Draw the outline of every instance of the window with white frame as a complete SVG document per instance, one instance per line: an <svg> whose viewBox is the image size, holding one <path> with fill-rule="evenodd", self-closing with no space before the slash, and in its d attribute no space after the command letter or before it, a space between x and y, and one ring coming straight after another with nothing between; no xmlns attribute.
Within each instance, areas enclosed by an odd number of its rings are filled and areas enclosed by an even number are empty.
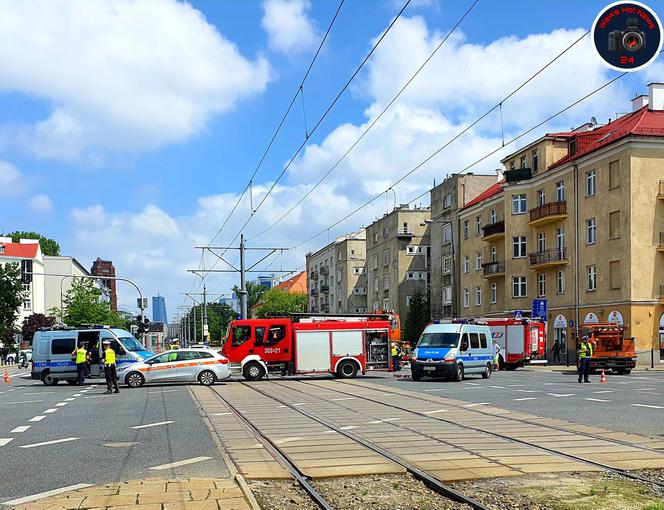
<svg viewBox="0 0 664 510"><path fill-rule="evenodd" d="M527 297L527 276L512 276L513 294L513 298L522 298Z"/></svg>
<svg viewBox="0 0 664 510"><path fill-rule="evenodd" d="M378 259L377 254L374 254L372 257L372 267L375 271L378 267Z"/></svg>
<svg viewBox="0 0 664 510"><path fill-rule="evenodd" d="M452 288L451 286L447 286L442 288L442 296L443 304L450 304L452 300Z"/></svg>
<svg viewBox="0 0 664 510"><path fill-rule="evenodd" d="M520 168L526 168L527 162L527 160L526 155L522 155L520 158Z"/></svg>
<svg viewBox="0 0 664 510"><path fill-rule="evenodd" d="M468 273L469 271L469 258L468 256L464 256L463 267L463 271L464 273Z"/></svg>
<svg viewBox="0 0 664 510"><path fill-rule="evenodd" d="M468 239L469 237L469 221L467 220L465 220L463 224L463 231L464 239Z"/></svg>
<svg viewBox="0 0 664 510"><path fill-rule="evenodd" d="M512 214L525 214L527 211L527 201L526 194L516 194L512 196Z"/></svg>
<svg viewBox="0 0 664 510"><path fill-rule="evenodd" d="M557 294L564 294L565 292L565 271L558 271L556 280L557 280L556 288Z"/></svg>
<svg viewBox="0 0 664 510"><path fill-rule="evenodd" d="M497 220L497 214L495 209L491 209L489 217L490 224L495 224Z"/></svg>
<svg viewBox="0 0 664 510"><path fill-rule="evenodd" d="M406 254L409 255L415 255L417 252L417 248L416 246L408 245L406 249Z"/></svg>
<svg viewBox="0 0 664 510"><path fill-rule="evenodd" d="M542 188L538 190L537 191L537 205L540 206L544 205L546 202L546 195L545 190L546 189Z"/></svg>
<svg viewBox="0 0 664 510"><path fill-rule="evenodd" d="M384 227L383 230L383 239L387 239L389 235L389 232L388 227Z"/></svg>
<svg viewBox="0 0 664 510"><path fill-rule="evenodd" d="M389 264L389 250L384 250L383 253L383 262L384 266L388 266Z"/></svg>
<svg viewBox="0 0 664 510"><path fill-rule="evenodd" d="M342 259L342 254L341 250L338 254L338 258L337 256L338 261L341 261Z"/></svg>
<svg viewBox="0 0 664 510"><path fill-rule="evenodd" d="M490 253L490 261L493 262L497 262L497 247L495 246L491 246Z"/></svg>
<svg viewBox="0 0 664 510"><path fill-rule="evenodd" d="M497 301L497 285L495 282L490 284L490 303L494 305Z"/></svg>
<svg viewBox="0 0 664 510"><path fill-rule="evenodd" d="M526 236L514 236L513 239L513 258L526 258L527 247Z"/></svg>
<svg viewBox="0 0 664 510"><path fill-rule="evenodd" d="M378 232L374 232L373 235L373 242L374 244L378 242Z"/></svg>
<svg viewBox="0 0 664 510"><path fill-rule="evenodd" d="M451 193L449 193L444 196L443 203L444 208L448 208L451 207L452 201L452 197Z"/></svg>
<svg viewBox="0 0 664 510"><path fill-rule="evenodd" d="M30 299L24 299L23 304L23 310L26 311L30 311L32 308Z"/></svg>
<svg viewBox="0 0 664 510"><path fill-rule="evenodd" d="M591 265L586 267L587 281L587 291L595 291L597 288L597 276L596 265Z"/></svg>
<svg viewBox="0 0 664 510"><path fill-rule="evenodd" d="M564 227L558 227L556 230L556 248L560 251L564 250L565 248L565 231Z"/></svg>
<svg viewBox="0 0 664 510"><path fill-rule="evenodd" d="M353 267L353 275L362 275L366 274L366 268L364 267Z"/></svg>
<svg viewBox="0 0 664 510"><path fill-rule="evenodd" d="M443 258L443 273L448 274L446 273L451 273L452 269L452 256L448 256Z"/></svg>
<svg viewBox="0 0 664 510"><path fill-rule="evenodd" d="M595 217L590 219L586 220L586 244L596 244L596 221Z"/></svg>
<svg viewBox="0 0 664 510"><path fill-rule="evenodd" d="M390 278L389 274L384 274L383 279L383 284L384 282L383 289L386 290L386 291L390 289Z"/></svg>
<svg viewBox="0 0 664 510"><path fill-rule="evenodd" d="M556 199L559 203L565 201L565 186L564 181L561 181L556 183Z"/></svg>
<svg viewBox="0 0 664 510"><path fill-rule="evenodd" d="M383 301L383 305L382 309L387 310L391 308L390 306L390 302L389 298L384 298Z"/></svg>
<svg viewBox="0 0 664 510"><path fill-rule="evenodd" d="M374 286L374 292L378 292L379 288L378 276L374 278L374 283L373 288Z"/></svg>
<svg viewBox="0 0 664 510"><path fill-rule="evenodd" d="M482 290L480 286L477 286L475 290L476 297L475 302L476 306L480 306L482 303Z"/></svg>
<svg viewBox="0 0 664 510"><path fill-rule="evenodd" d="M469 290L468 288L464 288L463 293L463 306L466 308L470 307L469 306Z"/></svg>
<svg viewBox="0 0 664 510"><path fill-rule="evenodd" d="M596 191L596 170L591 170L585 173L585 188L586 196L591 196L595 195Z"/></svg>
<svg viewBox="0 0 664 510"><path fill-rule="evenodd" d="M515 162L513 159L510 163L510 168L511 170L515 169Z"/></svg>
<svg viewBox="0 0 664 510"><path fill-rule="evenodd" d="M366 293L366 289L363 287L355 287L354 290L354 294L359 295L365 295Z"/></svg>
<svg viewBox="0 0 664 510"><path fill-rule="evenodd" d="M538 233L537 249L538 253L544 253L546 249L546 237L544 232L543 232Z"/></svg>
<svg viewBox="0 0 664 510"><path fill-rule="evenodd" d="M341 283L342 279L342 275L341 272L338 272L337 275L337 282L340 283Z"/></svg>
<svg viewBox="0 0 664 510"><path fill-rule="evenodd" d="M539 162L538 152L536 148L534 151L533 149L531 154L532 162L532 171L535 175L538 171L538 160Z"/></svg>
<svg viewBox="0 0 664 510"><path fill-rule="evenodd" d="M476 216L476 235L482 235L482 217L480 216Z"/></svg>
<svg viewBox="0 0 664 510"><path fill-rule="evenodd" d="M546 279L545 274L541 273L539 274L538 275L538 297L544 297L546 294Z"/></svg>
<svg viewBox="0 0 664 510"><path fill-rule="evenodd" d="M366 311L367 310L363 307L355 307L354 312L354 313L359 314L365 313Z"/></svg>
<svg viewBox="0 0 664 510"><path fill-rule="evenodd" d="M452 242L452 227L450 223L447 223L443 225L442 230L442 237L443 243L448 243Z"/></svg>
<svg viewBox="0 0 664 510"><path fill-rule="evenodd" d="M480 271L482 266L482 253L480 252L476 252L476 260L475 269L476 271Z"/></svg>

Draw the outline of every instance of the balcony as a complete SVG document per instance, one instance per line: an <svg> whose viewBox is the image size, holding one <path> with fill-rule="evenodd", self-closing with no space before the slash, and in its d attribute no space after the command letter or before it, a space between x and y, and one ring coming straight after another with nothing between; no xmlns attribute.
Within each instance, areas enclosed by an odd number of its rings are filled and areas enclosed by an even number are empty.
<svg viewBox="0 0 664 510"><path fill-rule="evenodd" d="M329 274L329 268L326 266L324 266L320 268L320 274L326 276Z"/></svg>
<svg viewBox="0 0 664 510"><path fill-rule="evenodd" d="M330 309L328 304L325 304L321 306L321 312L324 313L329 313Z"/></svg>
<svg viewBox="0 0 664 510"><path fill-rule="evenodd" d="M657 251L660 252L664 252L664 232L660 232L659 237L659 243L657 247Z"/></svg>
<svg viewBox="0 0 664 510"><path fill-rule="evenodd" d="M322 284L320 287L321 292L326 293L330 292L329 291L329 285L325 284Z"/></svg>
<svg viewBox="0 0 664 510"><path fill-rule="evenodd" d="M312 288L310 292L310 295L315 296L319 294L319 293L318 289L314 288Z"/></svg>
<svg viewBox="0 0 664 510"><path fill-rule="evenodd" d="M530 210L530 218L529 225L534 226L538 226L554 222L568 217L566 205L566 201L559 202L554 202L548 203Z"/></svg>
<svg viewBox="0 0 664 510"><path fill-rule="evenodd" d="M312 271L311 274L310 278L313 280L317 280L319 276L317 271Z"/></svg>
<svg viewBox="0 0 664 510"><path fill-rule="evenodd" d="M397 238L405 238L409 239L413 237L413 232L411 228L401 228L397 230Z"/></svg>
<svg viewBox="0 0 664 510"><path fill-rule="evenodd" d="M483 278L493 278L497 277L504 276L505 272L505 261L496 261L482 264L483 270Z"/></svg>
<svg viewBox="0 0 664 510"><path fill-rule="evenodd" d="M499 221L492 224L487 225L482 227L483 233L482 240L487 242L499 239L505 236L505 221Z"/></svg>
<svg viewBox="0 0 664 510"><path fill-rule="evenodd" d="M522 181L523 180L528 180L532 178L532 168L517 168L504 171L504 176L507 183Z"/></svg>
<svg viewBox="0 0 664 510"><path fill-rule="evenodd" d="M659 199L664 200L664 180L659 180L658 184L657 193L657 199Z"/></svg>
<svg viewBox="0 0 664 510"><path fill-rule="evenodd" d="M566 254L566 248L554 248L556 249L551 249L541 252L529 253L530 263L531 268L545 268L565 265L569 263Z"/></svg>

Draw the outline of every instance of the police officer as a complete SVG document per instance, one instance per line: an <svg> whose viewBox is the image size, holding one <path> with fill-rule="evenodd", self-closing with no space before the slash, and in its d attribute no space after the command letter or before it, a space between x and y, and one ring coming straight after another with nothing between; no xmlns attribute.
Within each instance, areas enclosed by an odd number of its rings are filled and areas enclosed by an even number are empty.
<svg viewBox="0 0 664 510"><path fill-rule="evenodd" d="M75 360L77 371L78 381L78 385L80 386L84 385L87 371L87 363L89 360L89 355L86 349L86 343L83 342L79 344L78 350L77 348L72 352L72 356L75 356Z"/></svg>
<svg viewBox="0 0 664 510"><path fill-rule="evenodd" d="M400 370L400 349L397 343L396 342L392 342L391 349L391 355L393 363L394 370L395 372Z"/></svg>
<svg viewBox="0 0 664 510"><path fill-rule="evenodd" d="M590 367L590 362L593 352L593 347L587 335L583 335L581 341L579 352L579 357L578 380L579 383L590 383L589 379Z"/></svg>
<svg viewBox="0 0 664 510"><path fill-rule="evenodd" d="M110 394L112 391L112 386L114 389L113 393L119 393L118 381L116 367L116 352L110 347L111 343L109 340L104 340L103 343L104 372L107 386L107 391L104 393Z"/></svg>

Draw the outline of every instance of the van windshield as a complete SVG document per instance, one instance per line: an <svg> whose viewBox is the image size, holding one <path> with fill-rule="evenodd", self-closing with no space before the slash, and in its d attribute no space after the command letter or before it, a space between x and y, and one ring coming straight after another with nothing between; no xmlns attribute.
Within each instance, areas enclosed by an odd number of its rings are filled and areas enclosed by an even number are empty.
<svg viewBox="0 0 664 510"><path fill-rule="evenodd" d="M424 332L417 343L417 347L446 348L456 347L458 345L459 335L458 333L451 333L447 332L443 333L438 332L428 333Z"/></svg>
<svg viewBox="0 0 664 510"><path fill-rule="evenodd" d="M142 344L141 344L133 337L118 337L121 343L127 351L138 352L147 350Z"/></svg>

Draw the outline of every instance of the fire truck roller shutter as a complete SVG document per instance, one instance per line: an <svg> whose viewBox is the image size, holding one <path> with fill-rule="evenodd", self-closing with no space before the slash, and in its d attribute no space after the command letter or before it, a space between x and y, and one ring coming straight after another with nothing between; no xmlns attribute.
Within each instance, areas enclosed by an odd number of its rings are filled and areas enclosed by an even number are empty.
<svg viewBox="0 0 664 510"><path fill-rule="evenodd" d="M506 369L513 369L517 368L518 362L513 362L513 358L517 358L522 361L525 355L524 350L524 327L521 325L511 325L507 327L507 339L506 343L507 347L506 364Z"/></svg>
<svg viewBox="0 0 664 510"><path fill-rule="evenodd" d="M356 330L358 331L333 331L332 336L333 356L337 357L342 356L361 356L363 353L363 348L362 344L363 340L363 336L362 331Z"/></svg>
<svg viewBox="0 0 664 510"><path fill-rule="evenodd" d="M330 331L296 331L297 339L296 343L297 355L297 368L299 372L318 372L331 370L330 363L331 358L330 345Z"/></svg>

